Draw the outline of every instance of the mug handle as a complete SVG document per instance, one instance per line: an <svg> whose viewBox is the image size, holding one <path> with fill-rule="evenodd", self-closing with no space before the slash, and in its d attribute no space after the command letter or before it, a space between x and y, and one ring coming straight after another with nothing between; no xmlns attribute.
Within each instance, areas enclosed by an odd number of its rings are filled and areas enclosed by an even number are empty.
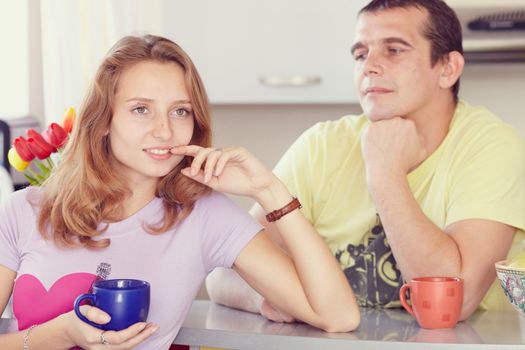
<svg viewBox="0 0 525 350"><path fill-rule="evenodd" d="M89 300L91 303L91 305L95 305L96 301L96 297L95 294L83 294L79 296L75 299L74 306L74 311L78 318L94 327L99 328L102 326L100 325L90 321L81 313L79 309L81 302L85 300Z"/></svg>
<svg viewBox="0 0 525 350"><path fill-rule="evenodd" d="M411 306L407 303L406 296L406 291L411 289L409 284L405 284L401 287L400 292L400 300L404 308L413 316L414 316L413 310Z"/></svg>

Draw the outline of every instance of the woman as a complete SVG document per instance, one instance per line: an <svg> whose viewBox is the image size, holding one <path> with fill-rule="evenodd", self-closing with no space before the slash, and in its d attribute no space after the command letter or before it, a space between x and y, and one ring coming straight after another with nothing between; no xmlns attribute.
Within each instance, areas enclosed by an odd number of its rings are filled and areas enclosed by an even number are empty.
<svg viewBox="0 0 525 350"><path fill-rule="evenodd" d="M239 148L221 150L210 148L211 138L208 101L203 85L191 60L179 46L164 38L149 35L142 37L125 37L114 45L99 68L94 81L87 95L58 169L41 188L31 188L15 193L0 211L0 311L13 291L14 314L20 331L0 336L1 349L81 347L85 349L98 349L111 344L111 349L167 349L175 337L205 276L217 266L232 267L269 301L299 319L328 331L350 331L359 325L359 312L353 294L336 262L322 240L293 204L297 204L285 187L248 152ZM71 311L74 299L89 289L96 276L97 266L110 266L109 278L135 278L149 281L153 288L148 324L138 323L124 330L104 332L83 322ZM255 221L218 191L251 197L270 213L291 203L285 216L275 215L277 225L292 253L289 257L272 244ZM95 307L83 306L82 313L91 321L102 325L109 321L109 315Z"/></svg>

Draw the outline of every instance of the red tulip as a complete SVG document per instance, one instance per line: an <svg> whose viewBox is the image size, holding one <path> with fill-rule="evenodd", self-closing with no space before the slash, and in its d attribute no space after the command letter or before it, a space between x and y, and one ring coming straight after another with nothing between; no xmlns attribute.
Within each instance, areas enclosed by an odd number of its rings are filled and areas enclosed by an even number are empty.
<svg viewBox="0 0 525 350"><path fill-rule="evenodd" d="M16 151L20 158L26 162L28 162L32 161L35 157L35 156L31 151L28 146L28 144L26 140L21 136L14 139L13 145Z"/></svg>
<svg viewBox="0 0 525 350"><path fill-rule="evenodd" d="M42 133L42 136L47 143L51 145L56 149L61 148L65 144L68 135L66 131L59 125L55 123L51 123L47 130Z"/></svg>
<svg viewBox="0 0 525 350"><path fill-rule="evenodd" d="M42 160L48 158L51 154L57 150L53 146L46 142L44 138L38 133L32 129L28 129L27 132L27 144L32 153L38 158Z"/></svg>

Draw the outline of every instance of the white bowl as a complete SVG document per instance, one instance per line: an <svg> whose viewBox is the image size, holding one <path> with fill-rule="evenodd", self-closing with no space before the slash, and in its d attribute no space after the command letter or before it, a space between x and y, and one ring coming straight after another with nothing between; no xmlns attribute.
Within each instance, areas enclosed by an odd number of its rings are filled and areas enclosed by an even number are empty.
<svg viewBox="0 0 525 350"><path fill-rule="evenodd" d="M508 266L510 260L503 260L495 264L495 266L498 278L506 296L509 301L520 314L521 316L525 317L525 268Z"/></svg>

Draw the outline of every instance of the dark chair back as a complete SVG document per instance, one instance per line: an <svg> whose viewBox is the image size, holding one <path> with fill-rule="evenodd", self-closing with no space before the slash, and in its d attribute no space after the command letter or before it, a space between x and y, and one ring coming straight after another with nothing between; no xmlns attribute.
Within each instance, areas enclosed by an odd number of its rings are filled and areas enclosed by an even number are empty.
<svg viewBox="0 0 525 350"><path fill-rule="evenodd" d="M9 174L10 172L10 166L7 155L10 148L11 138L9 125L4 121L0 119L0 134L2 142L1 141L0 148L1 152L0 153L1 156L0 161L0 165L5 167Z"/></svg>

